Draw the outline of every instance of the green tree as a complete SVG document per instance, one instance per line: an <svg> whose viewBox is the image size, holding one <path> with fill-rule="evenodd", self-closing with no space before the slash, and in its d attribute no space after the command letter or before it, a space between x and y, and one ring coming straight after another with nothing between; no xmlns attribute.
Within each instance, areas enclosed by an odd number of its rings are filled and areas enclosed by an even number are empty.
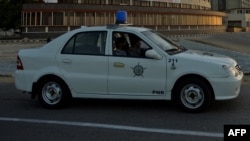
<svg viewBox="0 0 250 141"><path fill-rule="evenodd" d="M21 24L21 16L22 4L25 3L32 3L39 2L37 3L45 2L42 0L0 0L0 28L7 30L13 28L19 28Z"/></svg>
<svg viewBox="0 0 250 141"><path fill-rule="evenodd" d="M0 20L1 20L0 24L0 28L5 29L3 30L7 30L11 28L16 28L20 26L21 18L21 3L19 2L15 4L13 4L8 0L0 0Z"/></svg>

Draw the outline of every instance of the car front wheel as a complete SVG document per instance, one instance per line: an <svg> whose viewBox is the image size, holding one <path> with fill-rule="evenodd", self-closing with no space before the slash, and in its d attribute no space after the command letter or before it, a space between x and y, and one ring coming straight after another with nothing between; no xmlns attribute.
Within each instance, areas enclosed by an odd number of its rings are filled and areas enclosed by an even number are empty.
<svg viewBox="0 0 250 141"><path fill-rule="evenodd" d="M63 81L58 78L49 78L51 79L47 79L43 80L40 84L38 97L39 101L39 103L45 108L53 109L57 108L61 108L66 103L69 98L69 91L67 86Z"/></svg>
<svg viewBox="0 0 250 141"><path fill-rule="evenodd" d="M178 84L176 88L175 99L180 107L184 110L188 112L192 112L194 113L201 112L207 109L209 106L211 102L212 98L212 92L208 84L203 80L195 77L193 77L185 79L179 83Z"/></svg>

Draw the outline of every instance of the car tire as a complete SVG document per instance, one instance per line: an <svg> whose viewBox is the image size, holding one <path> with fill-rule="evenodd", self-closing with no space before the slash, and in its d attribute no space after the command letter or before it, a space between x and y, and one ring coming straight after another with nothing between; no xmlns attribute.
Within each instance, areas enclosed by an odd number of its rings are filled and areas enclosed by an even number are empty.
<svg viewBox="0 0 250 141"><path fill-rule="evenodd" d="M180 108L187 112L196 113L202 112L208 108L212 100L212 91L208 84L205 80L195 77L189 77L185 79L184 79L178 83L174 94L174 98Z"/></svg>
<svg viewBox="0 0 250 141"><path fill-rule="evenodd" d="M44 80L40 82L38 93L38 100L42 107L50 109L54 109L61 108L66 104L70 97L70 92L66 84L60 79L56 77L53 77L45 79Z"/></svg>

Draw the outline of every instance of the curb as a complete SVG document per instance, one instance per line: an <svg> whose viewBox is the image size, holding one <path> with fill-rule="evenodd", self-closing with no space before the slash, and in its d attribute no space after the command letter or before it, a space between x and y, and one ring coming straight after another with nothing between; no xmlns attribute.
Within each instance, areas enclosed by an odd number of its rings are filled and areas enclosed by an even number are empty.
<svg viewBox="0 0 250 141"><path fill-rule="evenodd" d="M9 74L5 74L5 75L0 74L0 77L14 77L14 75Z"/></svg>
<svg viewBox="0 0 250 141"><path fill-rule="evenodd" d="M48 41L45 39L22 39L20 40L0 40L0 43L4 43L2 44L7 43L44 43Z"/></svg>

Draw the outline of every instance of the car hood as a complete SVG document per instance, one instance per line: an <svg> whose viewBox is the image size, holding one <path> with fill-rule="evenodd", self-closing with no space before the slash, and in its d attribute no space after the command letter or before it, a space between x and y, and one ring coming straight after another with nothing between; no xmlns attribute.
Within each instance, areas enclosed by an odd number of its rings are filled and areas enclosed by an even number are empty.
<svg viewBox="0 0 250 141"><path fill-rule="evenodd" d="M232 66L234 66L238 63L235 60L227 56L215 53L205 51L193 50L188 50L182 53L182 55L187 56L184 58L189 58L191 59L198 60L211 63L222 65L221 64Z"/></svg>

